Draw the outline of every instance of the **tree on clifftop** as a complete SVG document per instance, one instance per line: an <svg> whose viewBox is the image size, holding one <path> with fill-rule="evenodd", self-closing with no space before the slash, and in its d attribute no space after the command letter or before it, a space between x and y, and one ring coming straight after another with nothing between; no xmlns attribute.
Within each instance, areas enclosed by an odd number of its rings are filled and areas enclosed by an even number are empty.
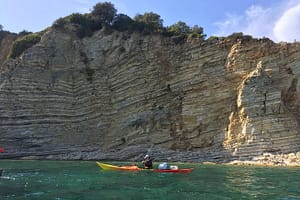
<svg viewBox="0 0 300 200"><path fill-rule="evenodd" d="M3 29L3 27L0 23L0 31L4 30Z"/></svg>
<svg viewBox="0 0 300 200"><path fill-rule="evenodd" d="M185 22L179 21L178 22L174 24L169 27L168 27L167 31L173 35L185 35L190 33L191 31L191 29Z"/></svg>
<svg viewBox="0 0 300 200"><path fill-rule="evenodd" d="M98 22L102 23L111 24L111 23L116 15L117 11L112 3L108 2L103 2L105 3L98 3L94 6L92 11L91 14Z"/></svg>
<svg viewBox="0 0 300 200"><path fill-rule="evenodd" d="M160 15L157 14L152 12L147 12L143 14L144 15L139 14L134 17L134 19L138 24L139 25L141 30L147 32L162 32L163 28L163 21L160 16Z"/></svg>
<svg viewBox="0 0 300 200"><path fill-rule="evenodd" d="M124 14L118 14L114 19L112 22L112 27L116 29L117 30L121 31L130 30L134 30L135 26L135 22L128 16Z"/></svg>
<svg viewBox="0 0 300 200"><path fill-rule="evenodd" d="M193 39L191 38L196 38L203 39L207 36L206 35L205 33L204 35L203 28L198 26L199 25L196 25L192 27L191 31L188 36L188 38Z"/></svg>

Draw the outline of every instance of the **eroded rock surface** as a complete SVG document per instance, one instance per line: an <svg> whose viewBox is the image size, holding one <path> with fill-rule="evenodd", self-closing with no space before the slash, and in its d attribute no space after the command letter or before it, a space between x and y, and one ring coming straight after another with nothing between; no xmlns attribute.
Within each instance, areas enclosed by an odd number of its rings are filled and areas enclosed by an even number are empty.
<svg viewBox="0 0 300 200"><path fill-rule="evenodd" d="M274 43L268 39L230 38L193 42L176 43L170 38L159 35L143 35L136 33L131 34L114 31L101 30L92 36L81 40L72 35L50 29L42 35L41 42L25 51L20 57L5 64L0 75L0 146L5 147L6 153L2 157L21 157L59 159L90 159L139 160L147 151L159 160L188 161L225 161L255 157L267 152L285 154L298 152L300 148L300 136L298 124L300 119L299 77L300 73L300 44Z"/></svg>

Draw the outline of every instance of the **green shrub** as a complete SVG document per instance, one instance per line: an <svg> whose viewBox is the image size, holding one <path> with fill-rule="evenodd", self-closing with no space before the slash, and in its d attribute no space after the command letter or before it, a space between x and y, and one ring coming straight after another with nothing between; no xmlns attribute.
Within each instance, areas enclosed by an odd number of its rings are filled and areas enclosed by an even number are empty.
<svg viewBox="0 0 300 200"><path fill-rule="evenodd" d="M68 28L64 25L69 24L75 25L76 31L76 35L80 38L82 38L86 36L90 36L94 33L93 32L102 28L101 23L98 23L91 15L87 14L74 13L66 17L58 19L53 23L53 27L56 28L63 30L68 30Z"/></svg>
<svg viewBox="0 0 300 200"><path fill-rule="evenodd" d="M185 36L192 31L191 30L191 29L185 22L179 21L178 22L174 24L167 28L167 32L170 33L171 36L175 36L176 34L176 36L185 35Z"/></svg>
<svg viewBox="0 0 300 200"><path fill-rule="evenodd" d="M13 58L14 59L19 56L27 49L38 43L40 41L41 37L39 34L35 33L33 34L26 35L18 39L13 43L12 47L8 56L9 58Z"/></svg>
<svg viewBox="0 0 300 200"><path fill-rule="evenodd" d="M60 18L58 19L53 23L53 27L59 29L64 29L65 24L67 24L67 20L64 18Z"/></svg>
<svg viewBox="0 0 300 200"><path fill-rule="evenodd" d="M74 13L72 14L67 17L66 18L68 22L75 24L86 26L88 20L86 16L82 14L78 13Z"/></svg>
<svg viewBox="0 0 300 200"><path fill-rule="evenodd" d="M203 39L207 36L204 34L203 33L203 28L196 25L193 27L192 28L188 26L185 22L179 21L178 22L165 29L165 33L163 33L167 36L172 36L172 37L176 36L176 38L186 39L187 38L188 40L197 39Z"/></svg>
<svg viewBox="0 0 300 200"><path fill-rule="evenodd" d="M160 15L157 14L152 12L147 12L143 14L144 15L139 14L134 17L135 22L136 20L136 25L137 30L143 31L145 33L162 33L163 29L163 21L160 16Z"/></svg>
<svg viewBox="0 0 300 200"><path fill-rule="evenodd" d="M92 11L91 14L96 20L96 21L100 23L111 24L111 23L116 15L117 13L117 11L112 3L108 2L103 2L105 3L98 3L94 6Z"/></svg>
<svg viewBox="0 0 300 200"><path fill-rule="evenodd" d="M188 39L196 39L194 38L199 39L203 39L207 36L203 33L203 28L196 25L191 29L191 30L188 36Z"/></svg>
<svg viewBox="0 0 300 200"><path fill-rule="evenodd" d="M53 23L53 27L59 29L67 31L70 31L68 24L75 25L76 35L80 38L81 38L92 35L94 31L100 30L102 28L102 24L105 24L109 26L116 15L117 10L114 7L114 5L108 2L103 2L105 3L98 3L94 6L92 11L90 14L86 14L74 13L66 17L62 18L60 18Z"/></svg>
<svg viewBox="0 0 300 200"><path fill-rule="evenodd" d="M119 31L134 30L135 26L135 22L128 16L124 14L118 14L114 19L112 22L112 28L113 28Z"/></svg>
<svg viewBox="0 0 300 200"><path fill-rule="evenodd" d="M79 38L83 38L83 37L92 35L92 32L89 26L89 18L85 15L78 13L73 13L66 18L68 22L72 24L77 25L76 30L76 34Z"/></svg>

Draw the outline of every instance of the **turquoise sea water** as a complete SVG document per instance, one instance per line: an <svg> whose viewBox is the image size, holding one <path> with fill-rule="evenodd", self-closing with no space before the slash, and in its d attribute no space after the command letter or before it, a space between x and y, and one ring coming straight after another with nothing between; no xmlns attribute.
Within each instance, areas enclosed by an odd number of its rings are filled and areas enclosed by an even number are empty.
<svg viewBox="0 0 300 200"><path fill-rule="evenodd" d="M122 199L156 199L198 199L212 200L219 199L249 199L292 200L300 200L300 168L264 167L210 165L171 163L169 164L175 164L182 168L187 167L195 167L194 171L187 174L174 174L158 173L147 171L135 172L113 171L103 171L93 161L26 161L0 160L0 168L4 169L2 177L0 179L0 200L83 200ZM118 165L129 163L123 163L109 162ZM158 162L153 164L157 166Z"/></svg>

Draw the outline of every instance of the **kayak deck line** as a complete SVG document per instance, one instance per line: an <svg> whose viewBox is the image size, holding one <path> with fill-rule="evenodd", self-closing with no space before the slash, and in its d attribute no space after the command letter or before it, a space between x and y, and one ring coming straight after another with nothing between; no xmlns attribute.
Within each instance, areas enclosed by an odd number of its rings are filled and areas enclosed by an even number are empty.
<svg viewBox="0 0 300 200"><path fill-rule="evenodd" d="M101 169L106 170L115 170L132 171L150 171L164 173L187 173L192 172L194 168L190 168L174 169L147 169L139 168L138 166L134 165L124 166L120 166L112 165L104 163L98 162L96 161L97 164Z"/></svg>

